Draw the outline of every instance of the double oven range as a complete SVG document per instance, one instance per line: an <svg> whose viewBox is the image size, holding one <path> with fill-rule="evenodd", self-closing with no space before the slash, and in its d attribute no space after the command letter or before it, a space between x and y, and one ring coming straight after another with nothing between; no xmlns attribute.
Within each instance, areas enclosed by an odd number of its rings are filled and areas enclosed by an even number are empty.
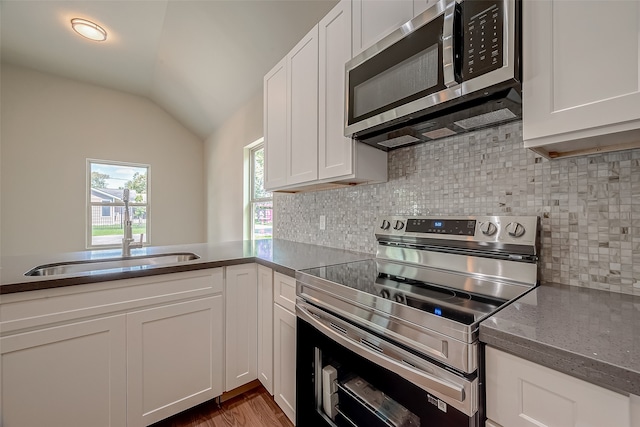
<svg viewBox="0 0 640 427"><path fill-rule="evenodd" d="M535 287L538 283L539 221L536 216L477 216L401 217L380 218L376 226L377 252L374 259L303 270L296 273L297 285L297 376L296 409L297 425L306 427L327 426L367 427L390 426L478 427L484 423L484 388L483 351L478 339L479 323Z"/></svg>

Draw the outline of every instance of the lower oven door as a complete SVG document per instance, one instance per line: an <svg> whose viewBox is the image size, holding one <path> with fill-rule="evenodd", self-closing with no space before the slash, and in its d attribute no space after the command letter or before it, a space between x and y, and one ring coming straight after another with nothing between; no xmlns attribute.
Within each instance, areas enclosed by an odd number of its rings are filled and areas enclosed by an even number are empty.
<svg viewBox="0 0 640 427"><path fill-rule="evenodd" d="M396 345L304 301L298 300L296 307L297 315L297 347L296 414L298 426L375 427L379 426L398 427L462 427L479 426L478 399L478 379L452 372Z"/></svg>

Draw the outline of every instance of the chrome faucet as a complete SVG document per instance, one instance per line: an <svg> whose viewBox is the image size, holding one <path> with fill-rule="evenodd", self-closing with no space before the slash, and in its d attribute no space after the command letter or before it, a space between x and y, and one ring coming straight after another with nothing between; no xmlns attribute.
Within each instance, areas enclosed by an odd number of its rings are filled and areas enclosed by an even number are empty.
<svg viewBox="0 0 640 427"><path fill-rule="evenodd" d="M140 237L140 241L138 243L134 243L134 240L132 236L132 225L129 212L129 189L123 189L123 197L122 199L125 205L124 220L124 235L122 241L122 257L131 257L131 249L142 248L143 246L143 241L144 233L141 233Z"/></svg>

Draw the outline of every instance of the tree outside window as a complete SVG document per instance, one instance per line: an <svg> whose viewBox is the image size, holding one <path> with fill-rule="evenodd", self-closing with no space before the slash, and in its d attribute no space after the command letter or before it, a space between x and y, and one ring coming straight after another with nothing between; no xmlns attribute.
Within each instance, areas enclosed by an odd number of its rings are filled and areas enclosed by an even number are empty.
<svg viewBox="0 0 640 427"><path fill-rule="evenodd" d="M139 240L142 234L144 243L149 243L149 193L148 180L150 167L145 165L87 159L88 185L87 242L87 248L98 248L119 247L122 243L122 239L124 235L124 206L123 197L124 189L130 189L129 215L132 221L132 233L135 240Z"/></svg>
<svg viewBox="0 0 640 427"><path fill-rule="evenodd" d="M251 225L251 239L259 239L272 238L273 220L273 206L272 193L265 190L264 185L265 174L264 173L264 145L261 144L250 150L250 163L251 167L250 174L250 182L251 186L250 193Z"/></svg>

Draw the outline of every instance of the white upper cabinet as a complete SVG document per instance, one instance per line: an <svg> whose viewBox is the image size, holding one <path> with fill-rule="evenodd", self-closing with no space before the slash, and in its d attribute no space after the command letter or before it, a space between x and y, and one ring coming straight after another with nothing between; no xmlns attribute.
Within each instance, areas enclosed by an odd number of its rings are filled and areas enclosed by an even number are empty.
<svg viewBox="0 0 640 427"><path fill-rule="evenodd" d="M319 178L321 179L350 174L353 172L353 146L355 142L344 136L345 72L345 63L351 59L351 6L350 1L342 1L325 16L319 23L319 48L320 54L319 69Z"/></svg>
<svg viewBox="0 0 640 427"><path fill-rule="evenodd" d="M400 26L414 17L414 0L352 0L353 19L352 38L352 52L354 57L374 44Z"/></svg>
<svg viewBox="0 0 640 427"><path fill-rule="evenodd" d="M287 57L287 66L289 77L287 97L287 104L289 108L287 127L290 133L287 139L287 168L289 172L287 178L287 184L295 184L308 182L318 179L318 28L316 25L293 49Z"/></svg>
<svg viewBox="0 0 640 427"><path fill-rule="evenodd" d="M581 2L557 0L523 1L523 138L526 146L548 157L557 157L638 147L640 143L640 2L622 0Z"/></svg>
<svg viewBox="0 0 640 427"><path fill-rule="evenodd" d="M274 67L264 78L264 122L266 169L265 188L270 191L293 185L317 180L318 176L318 29L316 25L292 50L289 54Z"/></svg>
<svg viewBox="0 0 640 427"><path fill-rule="evenodd" d="M266 157L266 189L272 191L299 191L338 185L383 182L387 181L387 153L344 137L345 115L345 63L351 59L352 0L342 0L296 46L293 50L264 77L264 122Z"/></svg>
<svg viewBox="0 0 640 427"><path fill-rule="evenodd" d="M416 16L425 11L432 6L436 4L438 0L414 0L414 16Z"/></svg>
<svg viewBox="0 0 640 427"><path fill-rule="evenodd" d="M269 142L265 146L266 167L265 172L265 188L270 189L285 186L287 181L287 58L283 58L264 78L264 126L265 140Z"/></svg>

